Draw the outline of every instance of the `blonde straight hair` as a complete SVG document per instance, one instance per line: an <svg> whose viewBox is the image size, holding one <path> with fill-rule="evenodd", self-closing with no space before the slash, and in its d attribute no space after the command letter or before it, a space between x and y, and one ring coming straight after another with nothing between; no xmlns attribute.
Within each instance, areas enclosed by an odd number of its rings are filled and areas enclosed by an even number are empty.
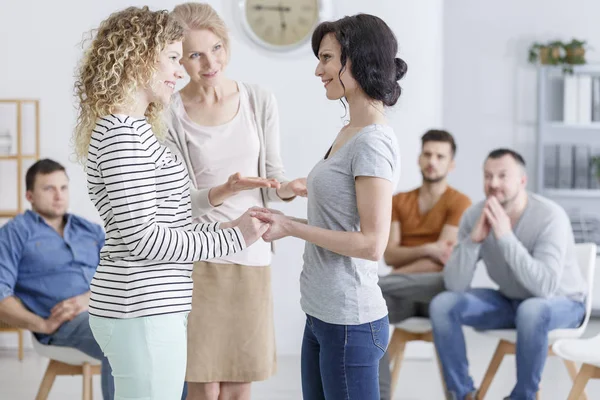
<svg viewBox="0 0 600 400"><path fill-rule="evenodd" d="M183 26L186 36L190 31L197 30L209 30L220 38L229 58L230 52L228 29L223 20L213 8L209 4L193 2L178 4L170 14Z"/></svg>

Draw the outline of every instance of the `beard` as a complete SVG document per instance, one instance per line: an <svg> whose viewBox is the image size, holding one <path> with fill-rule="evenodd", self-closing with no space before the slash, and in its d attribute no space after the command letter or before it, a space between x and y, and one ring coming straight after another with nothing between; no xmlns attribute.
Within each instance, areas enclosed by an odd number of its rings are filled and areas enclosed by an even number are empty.
<svg viewBox="0 0 600 400"><path fill-rule="evenodd" d="M499 200L500 205L505 209L508 209L513 204L515 200L518 196L520 192L518 191L516 191L513 195L509 197L507 196L501 201ZM490 196L495 196L496 198L495 194L491 194Z"/></svg>
<svg viewBox="0 0 600 400"><path fill-rule="evenodd" d="M442 175L431 177L427 177L422 171L422 177L423 181L430 184L437 183L445 179L446 177L446 175L442 174Z"/></svg>

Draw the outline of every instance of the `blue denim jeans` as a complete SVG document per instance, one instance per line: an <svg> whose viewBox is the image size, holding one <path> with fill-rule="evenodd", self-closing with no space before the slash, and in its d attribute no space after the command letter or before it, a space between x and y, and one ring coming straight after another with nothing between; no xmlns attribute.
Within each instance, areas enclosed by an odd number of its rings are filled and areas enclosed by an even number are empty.
<svg viewBox="0 0 600 400"><path fill-rule="evenodd" d="M307 315L301 354L302 390L304 399L311 400L379 400L378 368L380 359L386 351L389 339L389 324L387 316L383 318L372 322L359 325L339 325L327 323L311 316Z"/></svg>
<svg viewBox="0 0 600 400"><path fill-rule="evenodd" d="M535 297L524 300L513 300L506 297L496 290L479 288L463 292L443 292L434 298L430 306L430 317L433 328L435 346L442 364L444 377L449 394L453 399L461 400L475 389L473 381L469 374L465 342L462 325L470 326L478 330L505 329L517 329L516 356L517 382L510 395L510 400L535 400L548 351L548 334L551 330L563 328L577 328L582 322L585 315L585 304L564 297L540 298Z"/></svg>
<svg viewBox="0 0 600 400"><path fill-rule="evenodd" d="M102 352L92 334L89 323L89 314L85 312L76 316L73 320L65 322L53 335L45 335L35 334L39 341L44 344L74 348L92 357L102 361L101 372L101 385L104 400L114 400L114 382L109 362Z"/></svg>

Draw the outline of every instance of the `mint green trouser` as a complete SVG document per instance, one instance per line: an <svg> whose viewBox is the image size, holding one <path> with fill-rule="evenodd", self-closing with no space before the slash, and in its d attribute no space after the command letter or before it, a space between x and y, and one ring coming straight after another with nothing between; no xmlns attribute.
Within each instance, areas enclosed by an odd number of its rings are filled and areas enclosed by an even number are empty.
<svg viewBox="0 0 600 400"><path fill-rule="evenodd" d="M162 315L125 319L116 319L93 316L89 316L89 324L95 339L111 365L115 386L115 400L177 400L181 399L185 376L187 352L187 313L174 313Z"/></svg>

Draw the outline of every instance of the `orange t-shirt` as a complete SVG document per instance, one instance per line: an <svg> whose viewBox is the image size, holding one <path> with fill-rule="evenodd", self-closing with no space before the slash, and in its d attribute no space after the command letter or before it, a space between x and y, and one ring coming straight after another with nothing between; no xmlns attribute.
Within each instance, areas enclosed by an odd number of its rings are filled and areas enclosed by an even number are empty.
<svg viewBox="0 0 600 400"><path fill-rule="evenodd" d="M394 196L392 202L392 221L396 221L400 222L401 238L401 246L416 246L437 241L444 225L458 226L463 213L471 204L469 197L449 186L435 205L426 213L421 215L418 204L419 188L408 192L399 193Z"/></svg>

